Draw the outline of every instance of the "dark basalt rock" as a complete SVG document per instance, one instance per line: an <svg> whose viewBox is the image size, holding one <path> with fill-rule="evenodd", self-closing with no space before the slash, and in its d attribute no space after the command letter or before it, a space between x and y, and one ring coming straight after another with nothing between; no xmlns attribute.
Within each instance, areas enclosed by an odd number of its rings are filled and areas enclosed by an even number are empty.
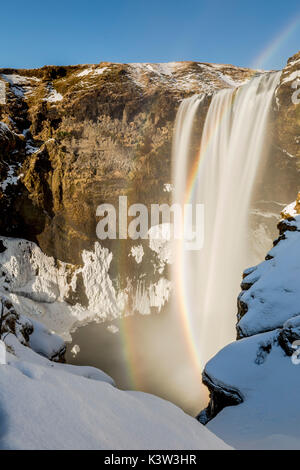
<svg viewBox="0 0 300 470"><path fill-rule="evenodd" d="M287 356L292 356L296 349L292 347L294 341L300 340L300 326L296 327L290 326L285 326L280 332L278 336L278 342L282 349L283 349Z"/></svg>
<svg viewBox="0 0 300 470"><path fill-rule="evenodd" d="M238 311L237 315L237 319L239 322L241 318L247 313L248 309L248 308L247 304L243 301L241 297L242 297L243 292L241 292L238 297L237 302ZM239 334L238 333L238 338L240 338Z"/></svg>
<svg viewBox="0 0 300 470"><path fill-rule="evenodd" d="M206 424L212 419L224 408L228 406L234 406L239 404L243 402L243 398L239 391L229 388L225 386L221 386L217 384L204 372L202 376L202 380L203 384L207 386L209 390L210 394L210 400L207 408L202 411L197 415L196 419L202 424Z"/></svg>
<svg viewBox="0 0 300 470"><path fill-rule="evenodd" d="M29 344L29 338L33 331L33 326L29 319L18 314L9 300L2 295L0 301L0 339L4 338L9 334L13 334L23 345L28 346Z"/></svg>

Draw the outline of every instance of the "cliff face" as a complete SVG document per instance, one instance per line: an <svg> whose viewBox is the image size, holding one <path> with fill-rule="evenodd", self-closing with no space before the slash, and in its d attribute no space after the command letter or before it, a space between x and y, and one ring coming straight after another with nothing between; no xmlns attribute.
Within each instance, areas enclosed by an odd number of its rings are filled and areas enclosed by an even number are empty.
<svg viewBox="0 0 300 470"><path fill-rule="evenodd" d="M151 309L160 310L169 297L171 287L167 272L169 261L165 256L165 247L149 240L110 240L97 243L96 232L96 208L103 203L112 203L117 208L119 195L128 196L128 205L135 202L147 204L169 202L171 177L171 140L177 109L182 99L195 93L206 93L206 100L201 119L203 120L213 91L238 85L251 76L252 70L226 65L214 65L191 62L165 64L114 64L110 63L65 67L46 67L34 70L0 70L0 232L2 239L0 288L9 298L18 313L24 312L30 318L42 317L45 325L66 338L76 325L95 319L113 319L126 312L150 313Z"/></svg>
<svg viewBox="0 0 300 470"><path fill-rule="evenodd" d="M300 65L300 52L289 59L286 66L282 71L280 83L275 93L275 98L269 132L271 152L268 169L268 177L263 181L257 182L261 188L262 199L267 198L274 199L274 188L278 188L282 197L283 201L287 202L292 197L290 191L291 187L294 192L299 189L300 153Z"/></svg>
<svg viewBox="0 0 300 470"><path fill-rule="evenodd" d="M284 153L288 154L292 158L300 157L300 137L299 135L300 123L300 51L290 58L282 72L280 84L276 94L277 111L276 114L276 123L274 135L276 138L276 143L280 146Z"/></svg>
<svg viewBox="0 0 300 470"><path fill-rule="evenodd" d="M164 64L122 64L102 63L98 65L63 67L46 67L35 70L0 70L1 95L0 100L0 119L5 125L0 128L1 168L2 187L0 205L1 216L0 234L21 237L37 242L45 253L67 262L82 264L81 251L85 248L90 249L96 239L96 207L103 202L116 204L120 194L127 195L130 202L151 203L168 201L169 195L164 189L164 184L170 183L170 163L172 131L178 105L183 98L192 94L204 92L210 95L214 90L235 85L247 79L252 72L248 69L188 62Z"/></svg>

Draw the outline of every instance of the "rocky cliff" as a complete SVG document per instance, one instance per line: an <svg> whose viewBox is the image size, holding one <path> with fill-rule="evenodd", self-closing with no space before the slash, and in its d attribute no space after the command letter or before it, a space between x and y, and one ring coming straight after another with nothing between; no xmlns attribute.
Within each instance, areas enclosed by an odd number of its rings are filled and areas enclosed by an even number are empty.
<svg viewBox="0 0 300 470"><path fill-rule="evenodd" d="M108 240L98 243L96 236L96 207L102 203L111 203L118 207L118 195L127 195L129 204L136 202L147 204L169 202L171 177L171 142L176 111L182 99L195 93L205 93L207 97L203 112L203 120L212 93L219 89L238 85L251 77L252 70L226 65L183 62L164 64L117 64L109 63L64 67L46 67L34 70L0 69L0 233L3 237L1 259L2 270L1 289L10 299L19 313L24 312L30 317L38 315L49 328L66 337L76 324L94 319L111 319L127 312L150 313L150 309L160 310L169 297L170 285L167 274L168 261L163 245L149 241Z"/></svg>
<svg viewBox="0 0 300 470"><path fill-rule="evenodd" d="M106 241L99 244L96 237L96 208L101 202L117 204L119 195L128 195L128 203L161 203L170 201L171 165L170 161L172 133L177 109L182 99L195 93L206 94L197 123L200 132L212 94L219 89L238 86L253 76L254 71L233 66L192 62L165 64L100 64L63 67L51 66L33 70L0 69L0 232L1 238L0 261L1 266L0 289L12 304L16 314L41 319L46 326L67 338L76 325L95 319L112 319L124 313L159 311L169 298L171 287L167 272L170 261L167 246L150 241ZM269 133L272 145L267 180L257 182L261 202L273 200L275 188L280 188L280 203L289 200L289 195L299 184L298 162L300 141L298 137L299 115L297 79L300 74L299 53L288 61L277 90ZM270 218L270 211L263 208L265 218Z"/></svg>
<svg viewBox="0 0 300 470"><path fill-rule="evenodd" d="M25 238L38 243L44 253L66 262L82 264L81 251L92 247L96 238L96 207L103 202L116 203L120 194L127 195L130 201L145 203L167 201L169 196L163 185L170 182L170 162L172 131L178 105L183 98L195 93L211 93L218 89L235 85L249 78L251 70L236 67L186 62L165 64L122 64L102 63L95 65L64 67L46 67L35 70L0 70L0 79L2 94L0 109L1 132L0 137L2 186L0 206L1 215L0 230L2 235Z"/></svg>

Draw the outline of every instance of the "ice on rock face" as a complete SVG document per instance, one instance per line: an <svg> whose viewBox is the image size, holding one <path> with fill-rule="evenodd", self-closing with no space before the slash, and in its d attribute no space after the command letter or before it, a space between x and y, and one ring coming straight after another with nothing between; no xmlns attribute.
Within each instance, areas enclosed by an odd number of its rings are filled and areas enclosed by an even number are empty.
<svg viewBox="0 0 300 470"><path fill-rule="evenodd" d="M130 252L129 256L132 256L135 260L137 264L140 264L142 261L144 254L144 250L142 245L138 245L131 248L131 254Z"/></svg>
<svg viewBox="0 0 300 470"><path fill-rule="evenodd" d="M1 274L0 279L0 291L5 292L19 314L23 313L28 317L43 323L48 329L68 340L73 329L83 323L94 321L110 321L120 317L127 312L127 308L130 295L132 300L130 313L136 312L150 314L152 306L159 309L168 301L170 294L170 282L163 277L153 282L138 281L134 284L129 282L127 287L120 289L115 286L109 274L109 270L113 255L109 250L96 243L93 251L85 250L82 253L83 266L79 267L58 261L44 254L36 244L22 239L0 237L3 247L0 257ZM142 258L142 249L134 251L137 262ZM78 282L82 282L82 288L79 294L77 288ZM75 292L77 296L75 302L70 300Z"/></svg>
<svg viewBox="0 0 300 470"><path fill-rule="evenodd" d="M149 246L151 250L157 253L162 263L171 264L173 260L173 239L172 241L173 228L172 224L166 223L161 224L153 226L149 229L148 235L149 241Z"/></svg>

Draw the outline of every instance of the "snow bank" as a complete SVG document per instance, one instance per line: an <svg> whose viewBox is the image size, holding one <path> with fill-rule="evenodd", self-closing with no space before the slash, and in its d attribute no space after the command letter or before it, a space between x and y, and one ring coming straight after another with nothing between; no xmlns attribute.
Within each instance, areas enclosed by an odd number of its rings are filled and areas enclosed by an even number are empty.
<svg viewBox="0 0 300 470"><path fill-rule="evenodd" d="M296 214L294 219L282 220L279 226L281 234L274 247L268 254L266 261L246 271L242 284L243 290L239 297L244 306L244 313L237 326L239 334L244 338L230 344L223 349L206 364L204 373L217 405L225 406L207 425L209 429L235 448L242 449L300 449L300 409L298 405L300 384L299 346L300 342L300 290L299 286L300 270L300 216ZM243 402L235 406L226 406L226 394L233 398L237 394ZM214 410L208 408L207 413Z"/></svg>
<svg viewBox="0 0 300 470"><path fill-rule="evenodd" d="M1 74L1 78L9 84L9 89L13 92L15 96L22 99L26 97L26 95L32 93L32 85L36 86L40 79L36 77L30 77L22 76L18 74Z"/></svg>
<svg viewBox="0 0 300 470"><path fill-rule="evenodd" d="M92 76L101 75L109 68L106 66L103 67L98 68L92 67L90 67L83 70L77 74L77 77L85 77L89 75L94 75Z"/></svg>
<svg viewBox="0 0 300 470"><path fill-rule="evenodd" d="M1 365L0 384L1 421L0 449L103 449L229 449L226 445L195 420L174 405L157 397L143 393L121 391L114 387L111 379L100 371L90 367L79 367L53 363L21 345L11 334L8 338L9 346L14 354L8 353L7 365Z"/></svg>
<svg viewBox="0 0 300 470"><path fill-rule="evenodd" d="M289 230L285 232L284 237L268 254L269 259L252 268L247 272L244 282L251 286L249 289L242 292L239 299L247 305L247 314L242 317L238 324L238 331L241 336L249 336L264 331L272 330L279 327L283 326L284 322L290 318L299 314L300 296L299 282L300 274L300 216L296 216L295 221L286 222L294 231Z"/></svg>
<svg viewBox="0 0 300 470"><path fill-rule="evenodd" d="M46 101L50 103L53 103L58 102L63 100L63 96L59 93L50 85L49 84L48 89L49 93L47 97L43 100Z"/></svg>
<svg viewBox="0 0 300 470"><path fill-rule="evenodd" d="M295 365L278 344L277 339L279 332L275 331L256 335L233 343L221 350L206 366L206 372L215 383L221 386L231 387L239 391L244 400L242 404L225 408L207 425L209 429L228 443L238 449L300 449L300 410L298 405L300 382L299 366Z"/></svg>

